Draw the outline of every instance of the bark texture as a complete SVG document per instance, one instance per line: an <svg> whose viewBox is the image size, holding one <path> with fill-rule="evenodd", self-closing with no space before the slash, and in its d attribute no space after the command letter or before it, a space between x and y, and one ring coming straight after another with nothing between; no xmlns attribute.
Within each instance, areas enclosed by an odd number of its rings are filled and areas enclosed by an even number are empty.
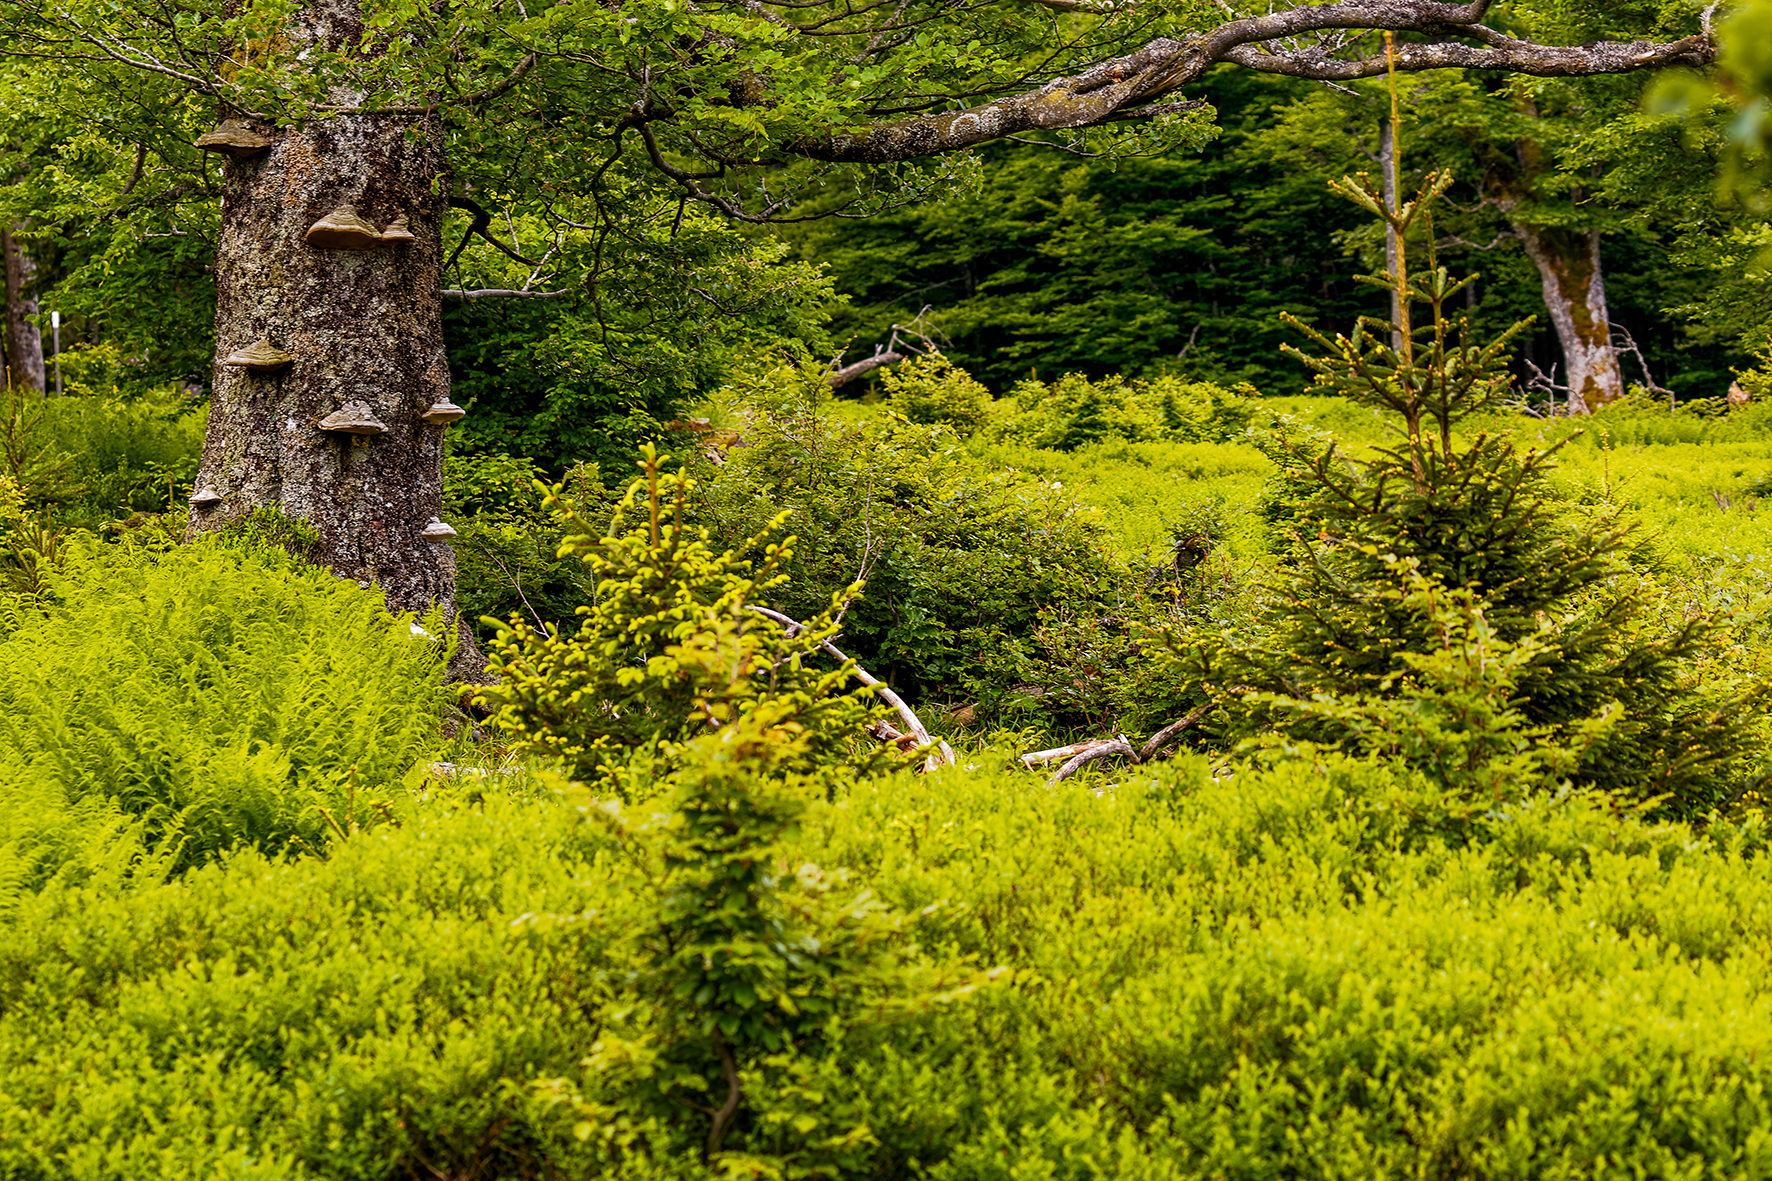
<svg viewBox="0 0 1772 1181"><path fill-rule="evenodd" d="M1515 222L1514 227L1541 276L1545 303L1564 355L1572 411L1590 412L1625 395L1622 368L1613 343L1600 256L1601 236L1599 231L1546 228Z"/></svg>
<svg viewBox="0 0 1772 1181"><path fill-rule="evenodd" d="M1097 64L1082 73L1052 80L1039 89L998 99L966 110L915 116L789 145L792 152L833 162L882 163L967 148L1010 135L1153 118L1191 109L1201 104L1170 97L1222 61L1259 71L1314 79L1344 81L1382 75L1390 66L1384 55L1340 59L1316 48L1283 51L1289 37L1326 30L1387 29L1425 34L1429 41L1397 45L1394 67L1404 72L1448 68L1494 70L1545 77L1622 73L1667 66L1703 67L1715 59L1716 45L1709 32L1671 42L1599 42L1578 46L1549 46L1508 36L1480 23L1490 3L1459 5L1418 0L1373 0L1305 6L1231 21L1185 40L1157 38L1131 54ZM671 168L654 152L666 172L690 183L683 172Z"/></svg>
<svg viewBox="0 0 1772 1181"><path fill-rule="evenodd" d="M419 416L450 392L440 309L441 225L445 201L432 183L445 169L437 130L410 116L348 115L294 129L259 128L275 142L260 156L227 161L216 268L217 332L213 406L197 487L213 486L221 502L191 511L187 539L267 506L312 525L321 539L315 557L342 576L383 587L391 609L421 611L437 606L454 617L455 565L450 545L420 535L440 509L443 426L423 423ZM303 240L312 223L346 203L380 229L403 214L415 240L358 250L318 248ZM322 431L320 421L350 402L363 402L388 429L378 436ZM224 357L263 338L294 358L281 372L265 373L222 364ZM476 657L464 624L458 624L469 664Z"/></svg>
<svg viewBox="0 0 1772 1181"><path fill-rule="evenodd" d="M31 318L38 314L38 302L35 296L26 294L35 270L30 257L11 229L0 229L0 258L3 262L5 309L4 351L8 385L40 392L45 391L46 371L40 330Z"/></svg>

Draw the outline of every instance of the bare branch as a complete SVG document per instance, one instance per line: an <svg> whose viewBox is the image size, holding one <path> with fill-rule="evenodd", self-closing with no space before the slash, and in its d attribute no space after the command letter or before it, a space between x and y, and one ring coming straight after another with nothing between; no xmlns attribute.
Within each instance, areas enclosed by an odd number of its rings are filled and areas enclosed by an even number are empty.
<svg viewBox="0 0 1772 1181"><path fill-rule="evenodd" d="M537 267L536 261L528 258L500 241L488 231L491 223L491 214L471 198L461 195L452 195L449 199L449 206L473 213L473 219L468 232L479 236L512 259L526 266ZM455 254L460 253L459 246Z"/></svg>
<svg viewBox="0 0 1772 1181"><path fill-rule="evenodd" d="M896 711L919 748L935 748L926 760L925 769L930 771L941 765L953 766L957 760L952 751L945 742L934 738L902 697L842 653L829 640L820 641L819 648L842 663L850 664L852 673L864 684L875 687L880 697ZM747 609L781 624L790 630L790 635L805 629L805 625L780 612L751 604Z"/></svg>
<svg viewBox="0 0 1772 1181"><path fill-rule="evenodd" d="M1020 761L1030 770L1058 759L1067 759L1105 744L1111 740L1093 739L1056 748L1029 753L1020 756Z"/></svg>
<svg viewBox="0 0 1772 1181"><path fill-rule="evenodd" d="M1491 5L1484 0L1466 5L1414 0L1358 0L1294 8L1236 19L1183 41L1160 37L1131 54L1100 63L1079 74L1058 78L1031 92L1007 96L969 109L927 114L866 127L855 132L799 141L790 146L797 154L833 162L883 163L967 148L1012 135L1073 128L1152 116L1143 108L1199 79L1211 66L1227 60L1256 70L1324 81L1345 81L1383 74L1387 62L1382 56L1343 60L1331 55L1347 41L1342 37L1279 54L1263 46L1328 30L1389 30L1419 32L1439 40L1397 47L1396 68L1407 71L1447 68L1489 69L1541 76L1602 75L1670 65L1704 66L1715 59L1716 44L1708 32L1672 42L1600 42L1579 46L1548 46L1503 35L1479 23ZM1163 114L1186 109L1186 104L1169 104Z"/></svg>
<svg viewBox="0 0 1772 1181"><path fill-rule="evenodd" d="M1216 703L1209 702L1197 707L1179 720L1165 727L1152 736L1138 752L1137 761L1141 763L1148 762L1159 756L1186 731L1216 708Z"/></svg>
<svg viewBox="0 0 1772 1181"><path fill-rule="evenodd" d="M905 355L894 351L877 351L875 355L842 367L826 375L825 380L832 389L839 388L877 367L896 363L905 359Z"/></svg>
<svg viewBox="0 0 1772 1181"><path fill-rule="evenodd" d="M551 299L562 298L575 294L573 290L565 289L546 291L495 289L441 289L438 294L443 297L471 300L483 298L508 298Z"/></svg>
<svg viewBox="0 0 1772 1181"><path fill-rule="evenodd" d="M1048 787L1055 786L1075 774L1088 763L1117 754L1136 758L1136 753L1125 735L1120 735L1113 739L1098 743L1072 757L1048 780Z"/></svg>
<svg viewBox="0 0 1772 1181"><path fill-rule="evenodd" d="M1088 740L1057 748L1033 752L1020 756L1020 761L1029 769L1060 759L1066 760L1049 781L1049 786L1054 786L1073 775L1088 763L1114 755L1130 758L1134 764L1146 763L1160 757L1186 731L1215 709L1217 703L1209 702L1197 707L1182 718L1158 731L1140 748L1135 750L1124 734L1111 739Z"/></svg>

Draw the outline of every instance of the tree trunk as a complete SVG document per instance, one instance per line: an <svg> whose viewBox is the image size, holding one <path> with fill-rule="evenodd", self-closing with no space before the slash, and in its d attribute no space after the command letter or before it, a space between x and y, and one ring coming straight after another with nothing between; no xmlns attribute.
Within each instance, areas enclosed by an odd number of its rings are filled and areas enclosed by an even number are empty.
<svg viewBox="0 0 1772 1181"><path fill-rule="evenodd" d="M35 296L27 296L26 290L34 274L34 265L10 228L0 228L0 258L3 262L4 275L5 317L4 346L7 385L14 387L30 389L40 393L45 390L46 372L40 331L31 318L38 314L38 302Z"/></svg>
<svg viewBox="0 0 1772 1181"><path fill-rule="evenodd" d="M1613 345L1600 256L1600 231L1567 230L1531 225L1516 221L1512 223L1541 276L1545 304L1558 335L1564 356L1572 412L1587 413L1624 396L1623 372Z"/></svg>
<svg viewBox="0 0 1772 1181"><path fill-rule="evenodd" d="M421 535L439 511L444 426L421 422L421 415L450 391L441 320L441 222L447 198L436 182L445 170L439 127L408 116L347 115L294 128L266 129L273 146L253 157L227 160L216 266L216 357L213 402L197 489L214 488L221 501L191 510L186 540L266 507L305 522L320 534L314 558L344 577L381 586L393 611L440 609L455 623L464 648L455 665L458 675L473 675L482 666L465 621L456 620L454 555L447 542ZM414 240L347 249L310 245L304 238L314 222L346 204L380 230L404 215ZM227 356L262 339L293 358L280 372L263 372L224 363ZM349 434L319 426L348 403L363 403L386 428L383 434Z"/></svg>
<svg viewBox="0 0 1772 1181"><path fill-rule="evenodd" d="M1399 194L1397 189L1396 146L1393 126L1388 117L1380 123L1380 166L1383 183L1383 198L1386 208L1394 214L1399 208ZM1386 222L1386 271L1394 277L1398 274L1401 260L1401 244L1395 227ZM1390 314L1393 325L1400 325L1402 320L1402 293L1393 288L1390 292ZM1403 350L1403 337L1399 326L1391 333L1393 350L1400 356Z"/></svg>

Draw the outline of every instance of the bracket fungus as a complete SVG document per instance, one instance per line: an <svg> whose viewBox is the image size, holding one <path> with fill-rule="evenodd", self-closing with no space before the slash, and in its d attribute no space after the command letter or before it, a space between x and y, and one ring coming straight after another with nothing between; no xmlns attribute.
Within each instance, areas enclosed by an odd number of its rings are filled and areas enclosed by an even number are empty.
<svg viewBox="0 0 1772 1181"><path fill-rule="evenodd" d="M214 130L204 134L195 141L195 146L203 150L222 153L237 159L243 159L267 150L272 144L271 139L259 133L238 119L224 119Z"/></svg>
<svg viewBox="0 0 1772 1181"><path fill-rule="evenodd" d="M237 350L220 362L226 366L240 367L256 372L274 372L289 366L294 361L292 355L270 344L268 339L262 338L252 344Z"/></svg>
<svg viewBox="0 0 1772 1181"><path fill-rule="evenodd" d="M438 540L457 536L457 531L436 517L432 517L422 531L421 536L428 540Z"/></svg>
<svg viewBox="0 0 1772 1181"><path fill-rule="evenodd" d="M318 424L319 430L358 435L379 435L387 432L388 427L377 418L365 402L356 401L347 403L337 411L320 420Z"/></svg>
<svg viewBox="0 0 1772 1181"><path fill-rule="evenodd" d="M381 241L389 243L402 243L416 241L416 236L410 231L408 217L403 214L396 217L380 234Z"/></svg>
<svg viewBox="0 0 1772 1181"><path fill-rule="evenodd" d="M381 236L373 224L360 216L352 205L344 204L315 222L305 234L305 241L312 246L327 248L362 250L370 249L380 244Z"/></svg>
<svg viewBox="0 0 1772 1181"><path fill-rule="evenodd" d="M442 399L434 403L420 416L422 421L428 424L437 425L447 424L465 417L466 411L458 405L453 403L446 394Z"/></svg>
<svg viewBox="0 0 1772 1181"><path fill-rule="evenodd" d="M206 485L192 493L188 499L190 504L197 508L206 508L221 502L224 498L210 485Z"/></svg>

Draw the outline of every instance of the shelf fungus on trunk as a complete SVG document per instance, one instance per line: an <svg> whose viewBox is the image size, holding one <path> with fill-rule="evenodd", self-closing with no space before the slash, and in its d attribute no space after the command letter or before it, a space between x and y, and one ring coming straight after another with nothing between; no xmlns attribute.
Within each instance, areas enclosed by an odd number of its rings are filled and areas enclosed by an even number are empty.
<svg viewBox="0 0 1772 1181"><path fill-rule="evenodd" d="M432 517L422 531L422 537L428 540L436 541L457 536L457 531L436 517Z"/></svg>
<svg viewBox="0 0 1772 1181"><path fill-rule="evenodd" d="M408 217L403 214L396 217L380 234L380 240L385 243L409 243L417 240L415 235L410 231Z"/></svg>
<svg viewBox="0 0 1772 1181"><path fill-rule="evenodd" d="M293 363L292 355L274 346L264 337L252 344L237 350L222 361L223 365L244 368L253 372L267 373L280 371Z"/></svg>
<svg viewBox="0 0 1772 1181"><path fill-rule="evenodd" d="M427 424L440 425L451 423L465 417L466 411L458 405L453 403L447 396L444 397L430 406L421 416L421 420Z"/></svg>
<svg viewBox="0 0 1772 1181"><path fill-rule="evenodd" d="M368 436L385 434L389 428L377 418L365 402L354 401L347 403L337 411L320 420L317 427L323 431Z"/></svg>
<svg viewBox="0 0 1772 1181"><path fill-rule="evenodd" d="M382 237L373 224L360 216L352 205L345 203L313 224L305 234L305 240L309 245L325 248L363 250L371 249L381 244Z"/></svg>
<svg viewBox="0 0 1772 1181"><path fill-rule="evenodd" d="M212 486L207 485L193 492L188 499L190 504L197 508L207 508L221 502L223 498Z"/></svg>
<svg viewBox="0 0 1772 1181"><path fill-rule="evenodd" d="M238 119L229 118L223 120L215 129L204 134L195 141L195 146L203 150L221 153L237 159L242 159L256 155L268 149L273 141Z"/></svg>

